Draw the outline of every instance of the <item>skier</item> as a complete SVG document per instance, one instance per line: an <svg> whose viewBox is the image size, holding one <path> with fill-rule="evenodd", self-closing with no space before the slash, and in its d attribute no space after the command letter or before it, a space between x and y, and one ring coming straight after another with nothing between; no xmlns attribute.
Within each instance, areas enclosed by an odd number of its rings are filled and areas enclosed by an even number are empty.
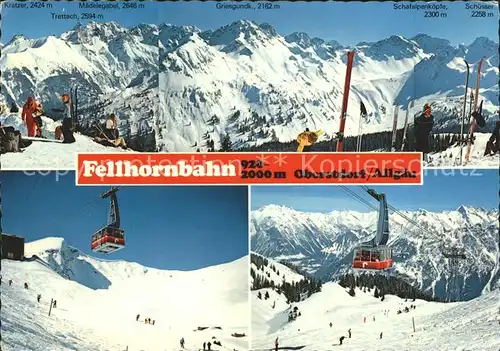
<svg viewBox="0 0 500 351"><path fill-rule="evenodd" d="M29 137L34 137L35 135L35 128L36 128L33 114L35 113L37 106L37 104L33 97L29 96L27 100L23 107L23 108L21 116L23 122L27 129L28 138Z"/></svg>
<svg viewBox="0 0 500 351"><path fill-rule="evenodd" d="M344 338L345 340L345 336L341 336L339 340L340 341L340 345L344 344L343 343Z"/></svg>
<svg viewBox="0 0 500 351"><path fill-rule="evenodd" d="M375 316L373 316L373 320L375 323Z"/></svg>
<svg viewBox="0 0 500 351"><path fill-rule="evenodd" d="M43 124L42 117L44 114L43 106L41 104L37 104L36 108L34 112L33 116L35 127L35 136L38 137L43 137L41 132Z"/></svg>
<svg viewBox="0 0 500 351"><path fill-rule="evenodd" d="M138 321L140 317L140 314L137 314L136 319L136 321Z"/></svg>
<svg viewBox="0 0 500 351"><path fill-rule="evenodd" d="M55 299L53 302L53 308L56 308L57 306L57 302Z"/></svg>
<svg viewBox="0 0 500 351"><path fill-rule="evenodd" d="M278 351L279 345L279 341L278 336L275 340L275 351Z"/></svg>
<svg viewBox="0 0 500 351"><path fill-rule="evenodd" d="M351 338L351 330L349 327L348 333L348 337Z"/></svg>
<svg viewBox="0 0 500 351"><path fill-rule="evenodd" d="M38 294L37 297L37 302L39 303L41 298L41 294Z"/></svg>
<svg viewBox="0 0 500 351"><path fill-rule="evenodd" d="M11 286L13 282L11 278L9 281L9 286Z"/></svg>
<svg viewBox="0 0 500 351"><path fill-rule="evenodd" d="M28 285L25 281L24 286L25 287L23 288L28 289Z"/></svg>
<svg viewBox="0 0 500 351"><path fill-rule="evenodd" d="M181 348L184 348L185 341L183 337L182 337L180 341L180 344Z"/></svg>
<svg viewBox="0 0 500 351"><path fill-rule="evenodd" d="M106 121L105 130L101 132L102 135L105 139L116 147L121 147L125 149L127 148L124 138L119 136L118 124L118 120L115 114L111 114Z"/></svg>
<svg viewBox="0 0 500 351"><path fill-rule="evenodd" d="M207 344L207 350L210 351L211 349L211 345L210 340Z"/></svg>
<svg viewBox="0 0 500 351"><path fill-rule="evenodd" d="M152 325L155 325L155 320L152 320Z"/></svg>
<svg viewBox="0 0 500 351"><path fill-rule="evenodd" d="M416 144L415 151L424 153L424 160L427 160L427 155L430 151L430 146L429 137L434 125L434 118L432 114L432 110L430 104L426 103L423 108L424 112L419 116L415 118L414 125L414 129Z"/></svg>
<svg viewBox="0 0 500 351"><path fill-rule="evenodd" d="M329 323L330 327L331 329L332 327L332 322Z"/></svg>
<svg viewBox="0 0 500 351"><path fill-rule="evenodd" d="M381 340L383 336L383 332L381 332L380 334L380 338Z"/></svg>
<svg viewBox="0 0 500 351"><path fill-rule="evenodd" d="M206 349L206 342L204 342L203 345L203 350L205 351Z"/></svg>
<svg viewBox="0 0 500 351"><path fill-rule="evenodd" d="M484 156L490 156L494 155L499 152L500 148L500 121L497 121L496 124L495 128L493 132L486 145L486 150L485 148Z"/></svg>
<svg viewBox="0 0 500 351"><path fill-rule="evenodd" d="M366 318L365 316L363 322L366 323Z"/></svg>
<svg viewBox="0 0 500 351"><path fill-rule="evenodd" d="M62 124L60 131L60 135L62 133L63 143L73 143L76 141L73 134L73 126L71 112L71 102L69 94L64 93L66 94L62 94L61 98L63 105L63 109L53 109L54 111L61 112L63 117Z"/></svg>

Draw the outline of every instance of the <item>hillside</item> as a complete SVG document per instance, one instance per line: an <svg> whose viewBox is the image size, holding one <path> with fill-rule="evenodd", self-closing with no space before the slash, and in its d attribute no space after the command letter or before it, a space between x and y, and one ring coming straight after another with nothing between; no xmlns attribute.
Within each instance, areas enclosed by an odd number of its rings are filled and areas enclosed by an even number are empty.
<svg viewBox="0 0 500 351"><path fill-rule="evenodd" d="M390 236L388 245L393 247L395 273L404 275L415 286L426 293L444 299L452 280L449 263L441 252L444 246L459 244L465 247L466 260L459 262L457 274L459 281L461 299L466 300L471 299L492 288L492 282L498 279L494 277L499 255L498 236L498 210L491 210L462 206L453 211L431 212L424 210L403 213L426 229L425 234L415 228L405 220L394 214L389 217ZM374 236L377 222L377 213L373 212L364 213L352 211L334 211L330 213L312 213L302 212L281 206L269 205L252 212L250 227L252 251L264 256L294 263L302 269L320 279L329 280L350 270L353 250L356 246Z"/></svg>
<svg viewBox="0 0 500 351"><path fill-rule="evenodd" d="M139 136L145 145L154 141L154 117L158 110L158 27L152 24L142 24L128 29L115 22L91 22L85 25L78 25L57 37L27 38L18 34L4 45L0 62L2 76L0 80L0 101L10 106L13 101L21 108L29 96L35 97L37 101L43 104L47 117L56 120L61 118L60 113L52 110L61 108L61 95L68 92L73 88L78 88L78 117L83 125L103 118L113 112L121 119L120 132L127 139Z"/></svg>
<svg viewBox="0 0 500 351"><path fill-rule="evenodd" d="M277 295L271 295L277 306L273 309L270 301L259 300L256 296L257 291L252 291L252 350L259 351L270 350L274 343L275 337L279 338L281 348L291 350L295 347L304 346L303 350L329 351L338 347L340 337L345 336L341 348L347 350L374 350L378 351L415 350L474 350L497 351L500 346L500 342L496 336L498 327L498 301L500 294L498 289L468 302L446 304L419 300L409 302L394 296L386 295L384 301L374 298L372 293L364 293L357 288L355 297L351 297L346 290L335 283L327 283L321 292L302 302L294 304L301 316L289 323L286 318L290 308ZM351 329L351 338L348 338L348 329ZM413 331L413 317L415 321L415 331Z"/></svg>
<svg viewBox="0 0 500 351"><path fill-rule="evenodd" d="M38 141L31 144L21 153L12 153L2 154L0 161L2 169L7 170L11 170L70 169L74 169L76 165L76 154L80 152L96 152L105 153L126 152L120 148L108 147L98 144L88 137L79 133L75 133L75 143L70 144L66 144L55 142L44 142ZM7 126L11 126L20 131L23 136L27 135L26 127L22 122L20 114L9 114L7 115L0 115L0 125ZM46 138L54 139L54 133L56 126L62 124L46 117L42 117L43 122L42 133Z"/></svg>
<svg viewBox="0 0 500 351"><path fill-rule="evenodd" d="M68 246L62 238L47 238L26 244L27 261L21 262L2 260L2 349L8 351L26 350L41 351L78 350L93 351L124 350L128 345L128 351L160 351L177 349L181 338L185 337L187 350L198 350L204 341L220 340L222 347L214 346L213 350L248 350L247 337L238 338L232 337L233 333L248 333L248 258L244 257L233 262L194 271L167 271L142 266L132 262L102 260L85 255L75 248ZM48 314L51 298L57 299L57 307L52 309L50 318ZM155 321L154 326L143 322L148 317ZM29 290L23 289L23 282L29 283ZM37 294L43 295L39 304L36 300ZM112 326L115 332L110 333L110 329L104 326ZM12 286L6 285L9 279L13 280ZM141 314L137 322L136 314ZM207 329L197 331L198 327Z"/></svg>
<svg viewBox="0 0 500 351"><path fill-rule="evenodd" d="M224 135L229 133L235 148L249 147L269 142L285 143L294 140L299 132L306 128L326 131L321 140L330 140L338 130L346 66L346 52L352 48L356 51L347 116L346 135L356 135L358 130L360 100L366 105L368 116L363 122L363 133L372 133L392 129L394 104L400 105L398 127L402 129L409 99L415 100L415 107L410 110L410 124L426 102L432 103L437 130L456 132L463 103L465 66L463 59L473 64L485 55L483 64L480 97L484 102L484 112L490 126L478 132L489 132L495 122L498 106L498 44L484 37L478 37L471 43L454 47L446 40L422 34L410 38L394 35L373 43L360 43L349 49L337 43L311 37L306 33L294 33L285 36L279 35L272 25L240 20L214 30L204 31L195 27L164 24L159 27L160 55L159 85L163 103L158 120L158 140L160 148L165 151L191 151L207 149L212 141L218 150Z"/></svg>

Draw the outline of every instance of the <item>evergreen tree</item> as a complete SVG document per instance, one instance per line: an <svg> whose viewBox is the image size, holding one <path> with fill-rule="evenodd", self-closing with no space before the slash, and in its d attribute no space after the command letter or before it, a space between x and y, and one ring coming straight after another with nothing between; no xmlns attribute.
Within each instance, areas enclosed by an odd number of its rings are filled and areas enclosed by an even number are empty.
<svg viewBox="0 0 500 351"><path fill-rule="evenodd" d="M232 151L232 143L229 134L226 134L223 139L221 146L221 152L228 152Z"/></svg>

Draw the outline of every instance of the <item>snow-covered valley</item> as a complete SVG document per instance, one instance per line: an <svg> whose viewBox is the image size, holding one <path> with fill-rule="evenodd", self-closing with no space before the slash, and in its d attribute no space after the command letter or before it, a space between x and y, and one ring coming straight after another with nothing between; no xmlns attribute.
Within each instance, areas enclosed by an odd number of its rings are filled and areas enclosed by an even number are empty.
<svg viewBox="0 0 500 351"><path fill-rule="evenodd" d="M69 350L94 351L171 351L180 349L179 340L184 337L186 350L199 350L204 342L210 341L213 345L212 350L248 350L249 315L248 296L248 257L244 257L233 262L192 271L168 271L145 267L140 264L122 261L111 261L90 257L71 247L61 238L47 238L26 244L25 255L27 259L23 262L2 260L2 351L65 351ZM58 305L49 312L52 297ZM145 317L155 321L154 325L145 323ZM37 304L37 294L41 294L41 300ZM246 335L234 338L234 333ZM28 283L28 289L23 288L24 282ZM8 280L13 280L12 286L8 285ZM222 346L215 345L214 341L220 342Z"/></svg>

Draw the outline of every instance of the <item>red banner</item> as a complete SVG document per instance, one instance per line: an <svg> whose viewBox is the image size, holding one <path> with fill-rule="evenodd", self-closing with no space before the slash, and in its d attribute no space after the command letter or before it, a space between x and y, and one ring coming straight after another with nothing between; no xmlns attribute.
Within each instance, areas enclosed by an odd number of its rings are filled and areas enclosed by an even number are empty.
<svg viewBox="0 0 500 351"><path fill-rule="evenodd" d="M128 153L107 154L85 153L78 154L77 171L77 185L232 185L263 184L398 184L422 184L421 153L300 153L292 152L290 153Z"/></svg>

